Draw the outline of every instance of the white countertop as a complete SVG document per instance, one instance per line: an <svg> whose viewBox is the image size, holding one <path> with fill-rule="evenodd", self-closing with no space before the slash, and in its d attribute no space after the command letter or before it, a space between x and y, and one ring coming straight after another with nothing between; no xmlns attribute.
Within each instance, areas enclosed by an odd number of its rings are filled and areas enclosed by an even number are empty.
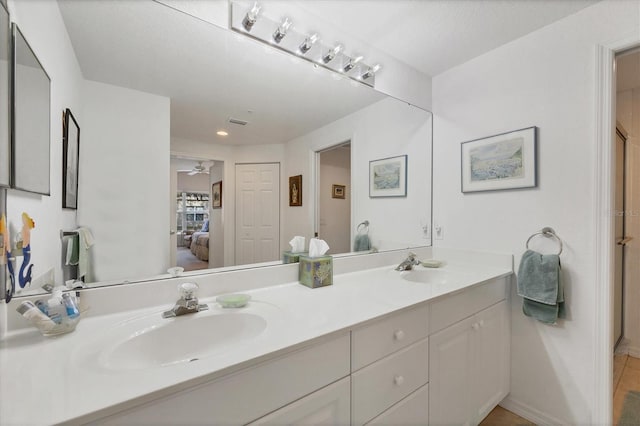
<svg viewBox="0 0 640 426"><path fill-rule="evenodd" d="M128 319L165 311L168 305L87 318L80 322L75 332L52 338L41 337L35 329L11 333L0 344L0 424L48 424L69 421L89 421L207 381L249 364L269 357L280 351L353 326L406 307L433 300L512 273L512 269L471 265L449 264L437 270L444 277L435 284L416 283L401 278L402 273L394 271L394 265L334 276L333 286L311 289L294 282L248 291L256 308L269 305L275 308L264 333L248 342L236 345L221 353L200 359L196 362L139 370L117 371L102 368L86 359L87 347L105 331ZM199 300L209 304L212 310L219 309L213 297Z"/></svg>

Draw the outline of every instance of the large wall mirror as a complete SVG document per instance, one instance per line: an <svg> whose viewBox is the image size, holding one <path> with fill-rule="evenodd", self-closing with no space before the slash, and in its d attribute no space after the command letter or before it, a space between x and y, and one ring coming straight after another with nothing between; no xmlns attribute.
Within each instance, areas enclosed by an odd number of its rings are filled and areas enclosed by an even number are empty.
<svg viewBox="0 0 640 426"><path fill-rule="evenodd" d="M116 2L61 0L57 1L83 75L81 108L73 112L82 130L79 170L77 225L90 229L95 243L90 250L91 269L85 281L100 285L168 276L167 268L178 265L193 274L213 268L247 267L280 261L294 236L326 238L333 254L423 246L432 243L423 229L431 223L431 156L432 114L292 56L152 1ZM406 184L406 194L389 197L370 196L370 169L374 161L395 157L406 157L406 167L396 173ZM291 177L300 177L297 200L291 204ZM360 233L368 232L370 247L354 244ZM366 230L358 224L369 222Z"/></svg>
<svg viewBox="0 0 640 426"><path fill-rule="evenodd" d="M13 24L12 28L13 38L13 94L12 169L12 188L45 195L50 195L50 79L34 52L29 45L17 25Z"/></svg>

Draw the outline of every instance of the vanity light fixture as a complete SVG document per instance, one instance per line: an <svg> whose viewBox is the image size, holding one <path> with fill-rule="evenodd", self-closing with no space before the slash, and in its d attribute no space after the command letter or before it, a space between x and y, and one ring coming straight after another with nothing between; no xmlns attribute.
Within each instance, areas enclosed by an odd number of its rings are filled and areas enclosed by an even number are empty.
<svg viewBox="0 0 640 426"><path fill-rule="evenodd" d="M356 65L358 63L363 60L363 56L357 56L359 57L349 59L349 62L343 67L343 71L346 72L348 72L353 69Z"/></svg>
<svg viewBox="0 0 640 426"><path fill-rule="evenodd" d="M273 39L276 43L280 43L281 41L285 36L289 28L291 27L292 23L288 18L285 18L280 25L273 34Z"/></svg>
<svg viewBox="0 0 640 426"><path fill-rule="evenodd" d="M220 130L215 133L219 136L223 136L224 137L228 136L228 132L224 130Z"/></svg>
<svg viewBox="0 0 640 426"><path fill-rule="evenodd" d="M375 75L376 72L381 68L379 64L376 64L368 69L365 73L364 72L361 77L364 81L365 80Z"/></svg>
<svg viewBox="0 0 640 426"><path fill-rule="evenodd" d="M318 39L318 35L314 33L314 34L310 36L305 38L304 42L299 46L299 50L301 54L305 54L311 49Z"/></svg>
<svg viewBox="0 0 640 426"><path fill-rule="evenodd" d="M330 50L322 57L322 61L326 64L332 61L339 52L343 50L343 45L339 44L334 47L334 48Z"/></svg>
<svg viewBox="0 0 640 426"><path fill-rule="evenodd" d="M248 32L250 32L257 19L261 9L261 8L256 1L253 6L246 14L242 22L244 29Z"/></svg>

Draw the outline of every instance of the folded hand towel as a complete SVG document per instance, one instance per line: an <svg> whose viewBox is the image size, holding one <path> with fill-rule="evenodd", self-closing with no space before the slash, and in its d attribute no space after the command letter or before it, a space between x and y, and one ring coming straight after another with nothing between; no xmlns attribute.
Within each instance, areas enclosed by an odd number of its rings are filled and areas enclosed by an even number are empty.
<svg viewBox="0 0 640 426"><path fill-rule="evenodd" d="M519 267L517 281L517 294L523 298L523 313L544 323L555 324L558 318L564 318L564 293L560 275L560 261L558 255L544 255L528 249L523 255Z"/></svg>
<svg viewBox="0 0 640 426"><path fill-rule="evenodd" d="M371 249L371 243L368 234L360 234L355 237L354 244L354 251L356 252L363 251L367 251Z"/></svg>

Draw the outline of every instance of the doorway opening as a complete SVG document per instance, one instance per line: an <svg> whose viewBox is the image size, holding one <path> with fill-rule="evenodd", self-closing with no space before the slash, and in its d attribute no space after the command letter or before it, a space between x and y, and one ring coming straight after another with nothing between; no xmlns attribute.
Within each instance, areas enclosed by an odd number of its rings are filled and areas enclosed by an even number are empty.
<svg viewBox="0 0 640 426"><path fill-rule="evenodd" d="M213 159L194 158L172 155L170 162L171 166L171 188L170 207L172 228L170 232L171 264L183 268L185 272L215 267L212 250L223 243L223 234L210 232L214 229L222 229L216 223L221 222L212 209L212 184L222 179L224 163Z"/></svg>
<svg viewBox="0 0 640 426"><path fill-rule="evenodd" d="M352 202L351 185L351 142L347 141L316 152L316 189L317 211L315 228L317 236L327 242L330 248L328 253L346 253L351 251L352 232L351 221L351 206Z"/></svg>
<svg viewBox="0 0 640 426"><path fill-rule="evenodd" d="M615 58L615 124L614 155L614 225L613 244L614 248L613 263L614 274L612 303L614 360L613 365L613 422L617 424L624 410L623 403L629 392L640 392L640 385L630 377L633 372L640 364L640 311L634 306L640 295L640 263L636 261L640 255L640 47L618 53Z"/></svg>

